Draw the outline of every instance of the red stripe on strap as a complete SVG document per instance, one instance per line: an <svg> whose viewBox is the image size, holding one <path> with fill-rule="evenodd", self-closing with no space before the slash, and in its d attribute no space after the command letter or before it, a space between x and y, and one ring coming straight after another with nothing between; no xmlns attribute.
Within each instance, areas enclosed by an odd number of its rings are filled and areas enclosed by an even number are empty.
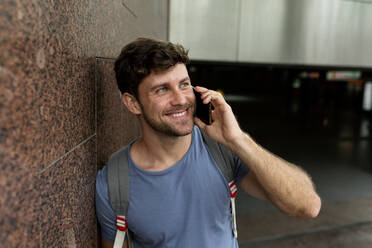
<svg viewBox="0 0 372 248"><path fill-rule="evenodd" d="M126 231L127 229L127 222L125 218L126 217L117 216L116 221L117 229L119 229L121 231Z"/></svg>
<svg viewBox="0 0 372 248"><path fill-rule="evenodd" d="M237 194L237 187L234 181L233 181L229 183L230 191L230 196L231 198L235 198Z"/></svg>

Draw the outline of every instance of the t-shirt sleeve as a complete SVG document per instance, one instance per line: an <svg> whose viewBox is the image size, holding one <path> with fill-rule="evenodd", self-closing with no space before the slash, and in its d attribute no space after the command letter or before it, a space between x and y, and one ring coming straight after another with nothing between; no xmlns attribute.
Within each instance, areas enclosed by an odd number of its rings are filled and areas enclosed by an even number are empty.
<svg viewBox="0 0 372 248"><path fill-rule="evenodd" d="M109 197L107 179L107 168L106 166L98 172L96 179L95 203L96 207L96 213L101 229L101 233L104 238L109 241L113 243L115 239L116 231L116 216L111 206L109 201Z"/></svg>
<svg viewBox="0 0 372 248"><path fill-rule="evenodd" d="M234 156L234 160L236 165L234 174L235 178L235 182L237 186L239 186L241 181L245 175L249 172L249 170L245 164L236 156Z"/></svg>

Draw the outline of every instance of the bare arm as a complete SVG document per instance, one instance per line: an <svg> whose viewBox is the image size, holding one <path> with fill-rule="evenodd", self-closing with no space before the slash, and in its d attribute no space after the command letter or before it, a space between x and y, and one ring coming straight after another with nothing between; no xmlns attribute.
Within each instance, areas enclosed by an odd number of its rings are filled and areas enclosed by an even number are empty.
<svg viewBox="0 0 372 248"><path fill-rule="evenodd" d="M108 241L102 237L101 241L102 243L102 248L112 248L114 244ZM125 248L129 247L127 245L127 241L125 241L122 247Z"/></svg>
<svg viewBox="0 0 372 248"><path fill-rule="evenodd" d="M310 177L300 168L276 156L263 148L253 141L250 136L241 130L232 111L231 107L227 104L220 93L200 87L195 87L196 90L200 92L204 103L212 102L215 108L212 114L213 121L212 125L206 125L197 118L195 118L195 123L209 135L212 139L225 145L231 149L243 162L250 169L250 173L244 178L241 185L243 189L254 196L271 202L286 214L301 218L309 218L316 217L320 211L321 201L314 188Z"/></svg>
<svg viewBox="0 0 372 248"><path fill-rule="evenodd" d="M253 196L272 202L275 205L282 211L288 215L300 218L313 218L317 216L320 210L321 202L319 197L316 193L310 178L302 169L280 158L269 152L254 142L249 136L245 134L242 139L234 143L231 148L235 153L252 171L242 180L241 186L245 191Z"/></svg>

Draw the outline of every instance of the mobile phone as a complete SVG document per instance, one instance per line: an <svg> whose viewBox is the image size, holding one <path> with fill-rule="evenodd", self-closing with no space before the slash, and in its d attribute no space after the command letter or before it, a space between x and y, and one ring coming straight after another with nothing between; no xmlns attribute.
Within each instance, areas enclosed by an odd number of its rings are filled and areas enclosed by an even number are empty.
<svg viewBox="0 0 372 248"><path fill-rule="evenodd" d="M209 102L208 104L204 104L201 98L201 94L198 92L194 90L195 98L195 105L196 109L195 116L197 117L206 124L209 125L212 123L211 113L212 109L211 103Z"/></svg>

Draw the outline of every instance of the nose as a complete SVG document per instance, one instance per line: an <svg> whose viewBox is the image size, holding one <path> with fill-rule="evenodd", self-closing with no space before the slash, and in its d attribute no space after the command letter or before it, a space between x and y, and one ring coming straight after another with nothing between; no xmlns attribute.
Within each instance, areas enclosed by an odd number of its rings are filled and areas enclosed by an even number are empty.
<svg viewBox="0 0 372 248"><path fill-rule="evenodd" d="M183 105L187 104L187 92L185 90L175 89L173 92L171 102L171 104L175 106L179 105Z"/></svg>

